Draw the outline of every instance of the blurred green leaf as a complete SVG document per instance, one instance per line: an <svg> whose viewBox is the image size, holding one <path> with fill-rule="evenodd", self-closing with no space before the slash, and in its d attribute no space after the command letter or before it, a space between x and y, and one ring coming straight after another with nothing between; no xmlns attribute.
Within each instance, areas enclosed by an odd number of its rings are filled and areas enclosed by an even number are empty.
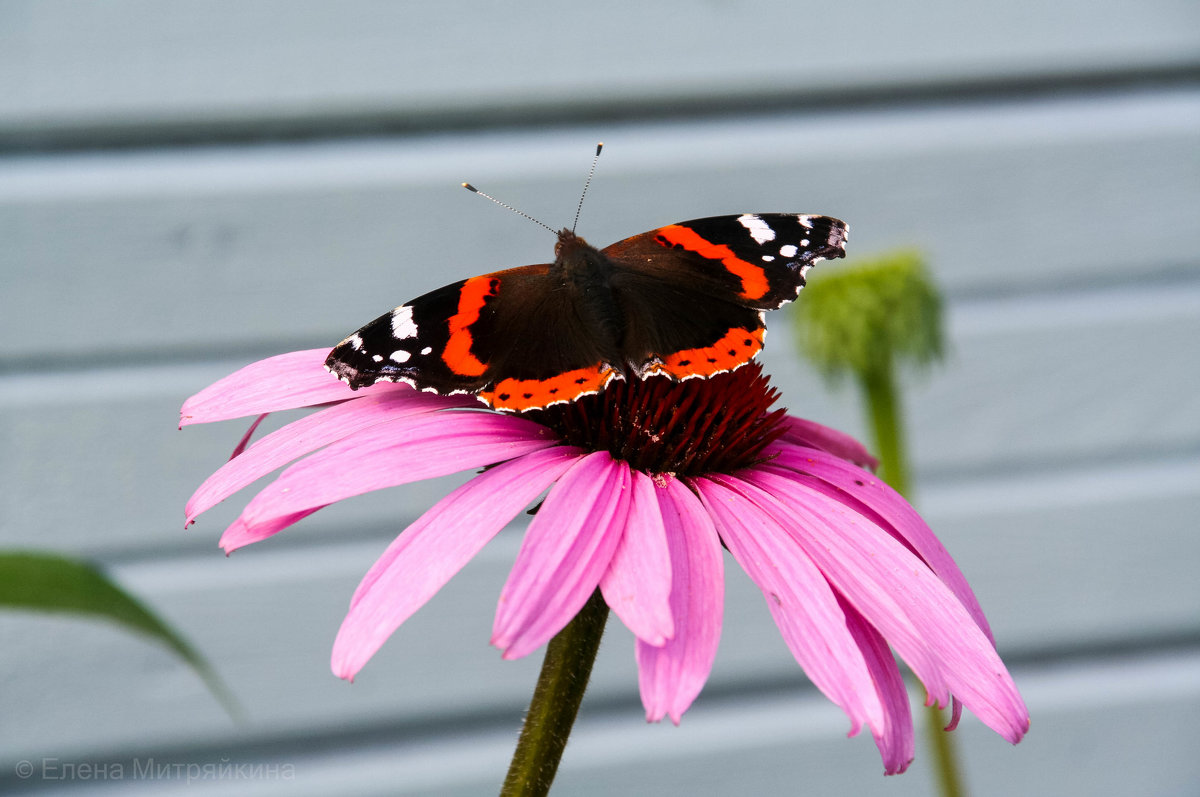
<svg viewBox="0 0 1200 797"><path fill-rule="evenodd" d="M109 620L149 637L171 649L193 669L232 717L239 718L242 710L230 691L207 662L183 638L139 601L123 590L92 564L80 560L42 552L11 552L0 552L0 608L89 616Z"/></svg>

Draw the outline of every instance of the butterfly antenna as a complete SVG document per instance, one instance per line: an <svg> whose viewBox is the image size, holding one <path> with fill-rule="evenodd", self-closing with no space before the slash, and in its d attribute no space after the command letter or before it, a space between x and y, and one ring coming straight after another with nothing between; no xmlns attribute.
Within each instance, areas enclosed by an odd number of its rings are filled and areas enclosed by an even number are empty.
<svg viewBox="0 0 1200 797"><path fill-rule="evenodd" d="M594 158L586 180L585 185L578 204L575 218L571 230L575 231L582 207L583 202L589 187L596 168L597 163L603 147L603 142L597 144Z"/></svg>
<svg viewBox="0 0 1200 797"><path fill-rule="evenodd" d="M464 182L460 185L468 190L488 199L504 208L509 210L535 223L548 230L553 234L558 235L558 232L546 224L524 212L496 199L488 194L481 191L469 183Z"/></svg>

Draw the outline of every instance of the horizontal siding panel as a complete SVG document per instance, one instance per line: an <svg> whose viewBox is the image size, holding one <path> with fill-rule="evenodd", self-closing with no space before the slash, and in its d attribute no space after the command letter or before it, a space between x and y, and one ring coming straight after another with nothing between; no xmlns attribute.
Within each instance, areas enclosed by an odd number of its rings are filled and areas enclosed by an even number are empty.
<svg viewBox="0 0 1200 797"><path fill-rule="evenodd" d="M1098 661L1070 669L1017 669L1013 675L1021 685L1033 717L1033 731L1018 747L1011 747L972 719L966 719L957 733L965 781L971 794L1005 796L1016 794L1126 794L1185 795L1200 781L1200 771L1191 752L1199 740L1193 717L1200 706L1200 656L1195 653L1122 661ZM918 743L918 757L908 774L895 778L882 777L875 748L868 739L844 740L845 720L819 702L783 699L696 716L697 728L628 727L619 717L584 724L568 750L556 786L567 795L630 793L690 795L698 793L908 795L934 795L929 749ZM487 781L478 777L474 784L482 791Z"/></svg>
<svg viewBox="0 0 1200 797"><path fill-rule="evenodd" d="M6 659L1 677L9 685L0 751L20 757L52 749L75 755L132 745L169 745L190 740L217 743L231 733L259 741L283 733L310 733L387 723L433 722L503 711L519 717L536 674L538 656L507 663L487 644L497 596L517 551L519 535L510 530L497 539L398 632L349 687L329 674L329 650L353 589L388 540L308 545L280 539L237 554L155 559L115 568L114 575L184 632L217 666L247 708L251 723L236 732L194 676L164 652L117 631L83 622L0 615L0 636L5 648L23 653ZM1138 486L1138 469L1087 472L1053 490L1055 475L951 490L929 490L929 519L978 591L1004 653L1017 655L1200 634L1200 584L1192 575L1200 550L1191 520L1200 512L1200 475L1192 462L1158 484L1171 484L1149 500L1144 491L1124 500L1106 489L1111 483ZM803 682L758 593L728 557L726 620L711 689ZM631 636L614 618L593 679L591 695L628 702L631 723L640 720ZM1058 494L1057 501L1038 495L1037 484Z"/></svg>
<svg viewBox="0 0 1200 797"><path fill-rule="evenodd" d="M905 6L866 0L827 5L768 2L722 4L618 2L599 13L589 7L544 3L514 7L484 3L398 4L367 0L332 5L311 0L246 3L132 0L95 5L9 0L0 19L0 134L18 136L73 129L136 128L157 125L211 129L228 123L253 122L268 130L324 117L389 118L403 124L422 114L478 121L517 108L558 109L634 101L666 105L703 97L709 101L779 94L790 97L917 84L1102 73L1197 65L1200 15L1195 5L1177 0L1042 3L1020 0L999 6L966 5L947 0Z"/></svg>
<svg viewBox="0 0 1200 797"><path fill-rule="evenodd" d="M1041 471L1067 464L1096 460L1121 464L1161 453L1193 451L1200 445L1200 408L1190 397L1200 393L1200 370L1186 341L1200 339L1200 285L1172 291L1156 288L1068 295L1041 304L1002 299L951 304L952 359L927 380L915 380L908 401L917 471L934 482L963 473ZM230 360L205 364L101 370L80 375L12 375L0 380L0 478L9 487L0 497L6 544L71 548L102 556L139 549L154 551L211 546L248 499L239 495L206 515L186 534L181 531L183 503L207 476L226 460L245 426L243 422L175 428L182 399L246 362ZM786 317L773 320L766 363L792 412L857 434L862 432L857 397L848 391L829 392L798 359ZM459 482L450 478L357 498L318 513L289 534L324 535L400 529Z"/></svg>
<svg viewBox="0 0 1200 797"><path fill-rule="evenodd" d="M931 470L1005 466L1009 468L1039 467L1093 456L1127 463L1150 454L1200 451L1200 406L1193 398L1200 382L1200 359L1190 344L1200 330L1200 283L1097 292L1083 296L1053 295L1039 307L1015 301L968 303L951 311L953 349L945 372L910 394L917 465ZM1013 313L1007 322L990 323L982 317L1007 311Z"/></svg>
<svg viewBox="0 0 1200 797"><path fill-rule="evenodd" d="M0 296L0 337L29 343L0 355L0 362L54 369L57 360L102 364L107 357L224 351L275 340L333 342L390 307L447 282L493 269L551 258L552 241L546 234L456 187L465 178L548 222L563 223L576 202L590 148L601 134L610 145L582 217L580 232L601 245L655 226L689 218L750 210L823 212L850 222L852 256L908 244L926 250L942 282L953 292L1008 292L1137 279L1195 268L1200 237L1194 214L1200 198L1200 91L1097 99L1051 106L1035 103L918 112L747 119L738 123L609 128L584 132L70 156L9 157L0 170L0 267L10 285ZM48 312L63 322L45 324Z"/></svg>
<svg viewBox="0 0 1200 797"><path fill-rule="evenodd" d="M790 693L699 703L679 727L644 724L635 712L596 712L585 705L556 782L558 792L575 795L641 794L688 795L699 793L921 795L932 793L929 750L920 743L911 771L897 778L883 777L877 753L868 738L845 739L846 719L824 699L805 689ZM1200 708L1200 652L1192 650L1133 658L1099 658L1075 667L1019 667L1014 670L1034 719L1034 729L1021 745L1012 747L968 716L955 734L971 794L1000 796L1017 793L1190 794L1200 775L1193 752L1198 739L1193 717ZM247 782L149 782L32 784L15 780L8 765L0 782L9 794L227 794L235 787L239 795L408 794L445 797L493 793L504 774L516 731L485 724L447 734L376 732L342 748L320 743L262 757L233 743L199 754L153 756L160 763L180 762L291 765L296 775L288 781L263 777ZM30 785L60 787L50 792L26 790ZM124 760L101 756L100 761Z"/></svg>

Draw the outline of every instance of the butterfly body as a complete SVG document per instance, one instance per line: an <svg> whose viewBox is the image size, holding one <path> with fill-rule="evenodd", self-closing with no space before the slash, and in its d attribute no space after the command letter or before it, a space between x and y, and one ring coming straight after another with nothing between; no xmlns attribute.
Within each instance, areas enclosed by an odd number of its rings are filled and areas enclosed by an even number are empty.
<svg viewBox="0 0 1200 797"><path fill-rule="evenodd" d="M703 378L743 366L761 351L765 334L763 313L796 298L809 267L821 260L844 256L845 224L831 217L795 214L744 214L700 219L662 227L597 250L569 229L559 232L553 263L514 268L467 279L432 291L374 320L334 347L325 364L329 370L355 389L381 381L402 381L439 394L471 393L496 410L533 410L601 391L613 379L645 378L658 374L677 379Z"/></svg>

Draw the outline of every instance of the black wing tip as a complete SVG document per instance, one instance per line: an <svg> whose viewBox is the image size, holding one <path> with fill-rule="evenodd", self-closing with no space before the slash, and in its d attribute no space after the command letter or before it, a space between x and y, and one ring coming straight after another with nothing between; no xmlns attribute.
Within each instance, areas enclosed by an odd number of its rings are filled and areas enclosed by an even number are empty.
<svg viewBox="0 0 1200 797"><path fill-rule="evenodd" d="M816 250L814 254L818 259L837 259L846 257L845 246L848 239L848 225L839 219L829 216L825 217L830 226L825 245Z"/></svg>
<svg viewBox="0 0 1200 797"><path fill-rule="evenodd" d="M364 375L359 369L347 363L339 357L338 350L343 347L339 346L330 352L324 363L325 369L353 390L357 390L375 383L376 379Z"/></svg>

